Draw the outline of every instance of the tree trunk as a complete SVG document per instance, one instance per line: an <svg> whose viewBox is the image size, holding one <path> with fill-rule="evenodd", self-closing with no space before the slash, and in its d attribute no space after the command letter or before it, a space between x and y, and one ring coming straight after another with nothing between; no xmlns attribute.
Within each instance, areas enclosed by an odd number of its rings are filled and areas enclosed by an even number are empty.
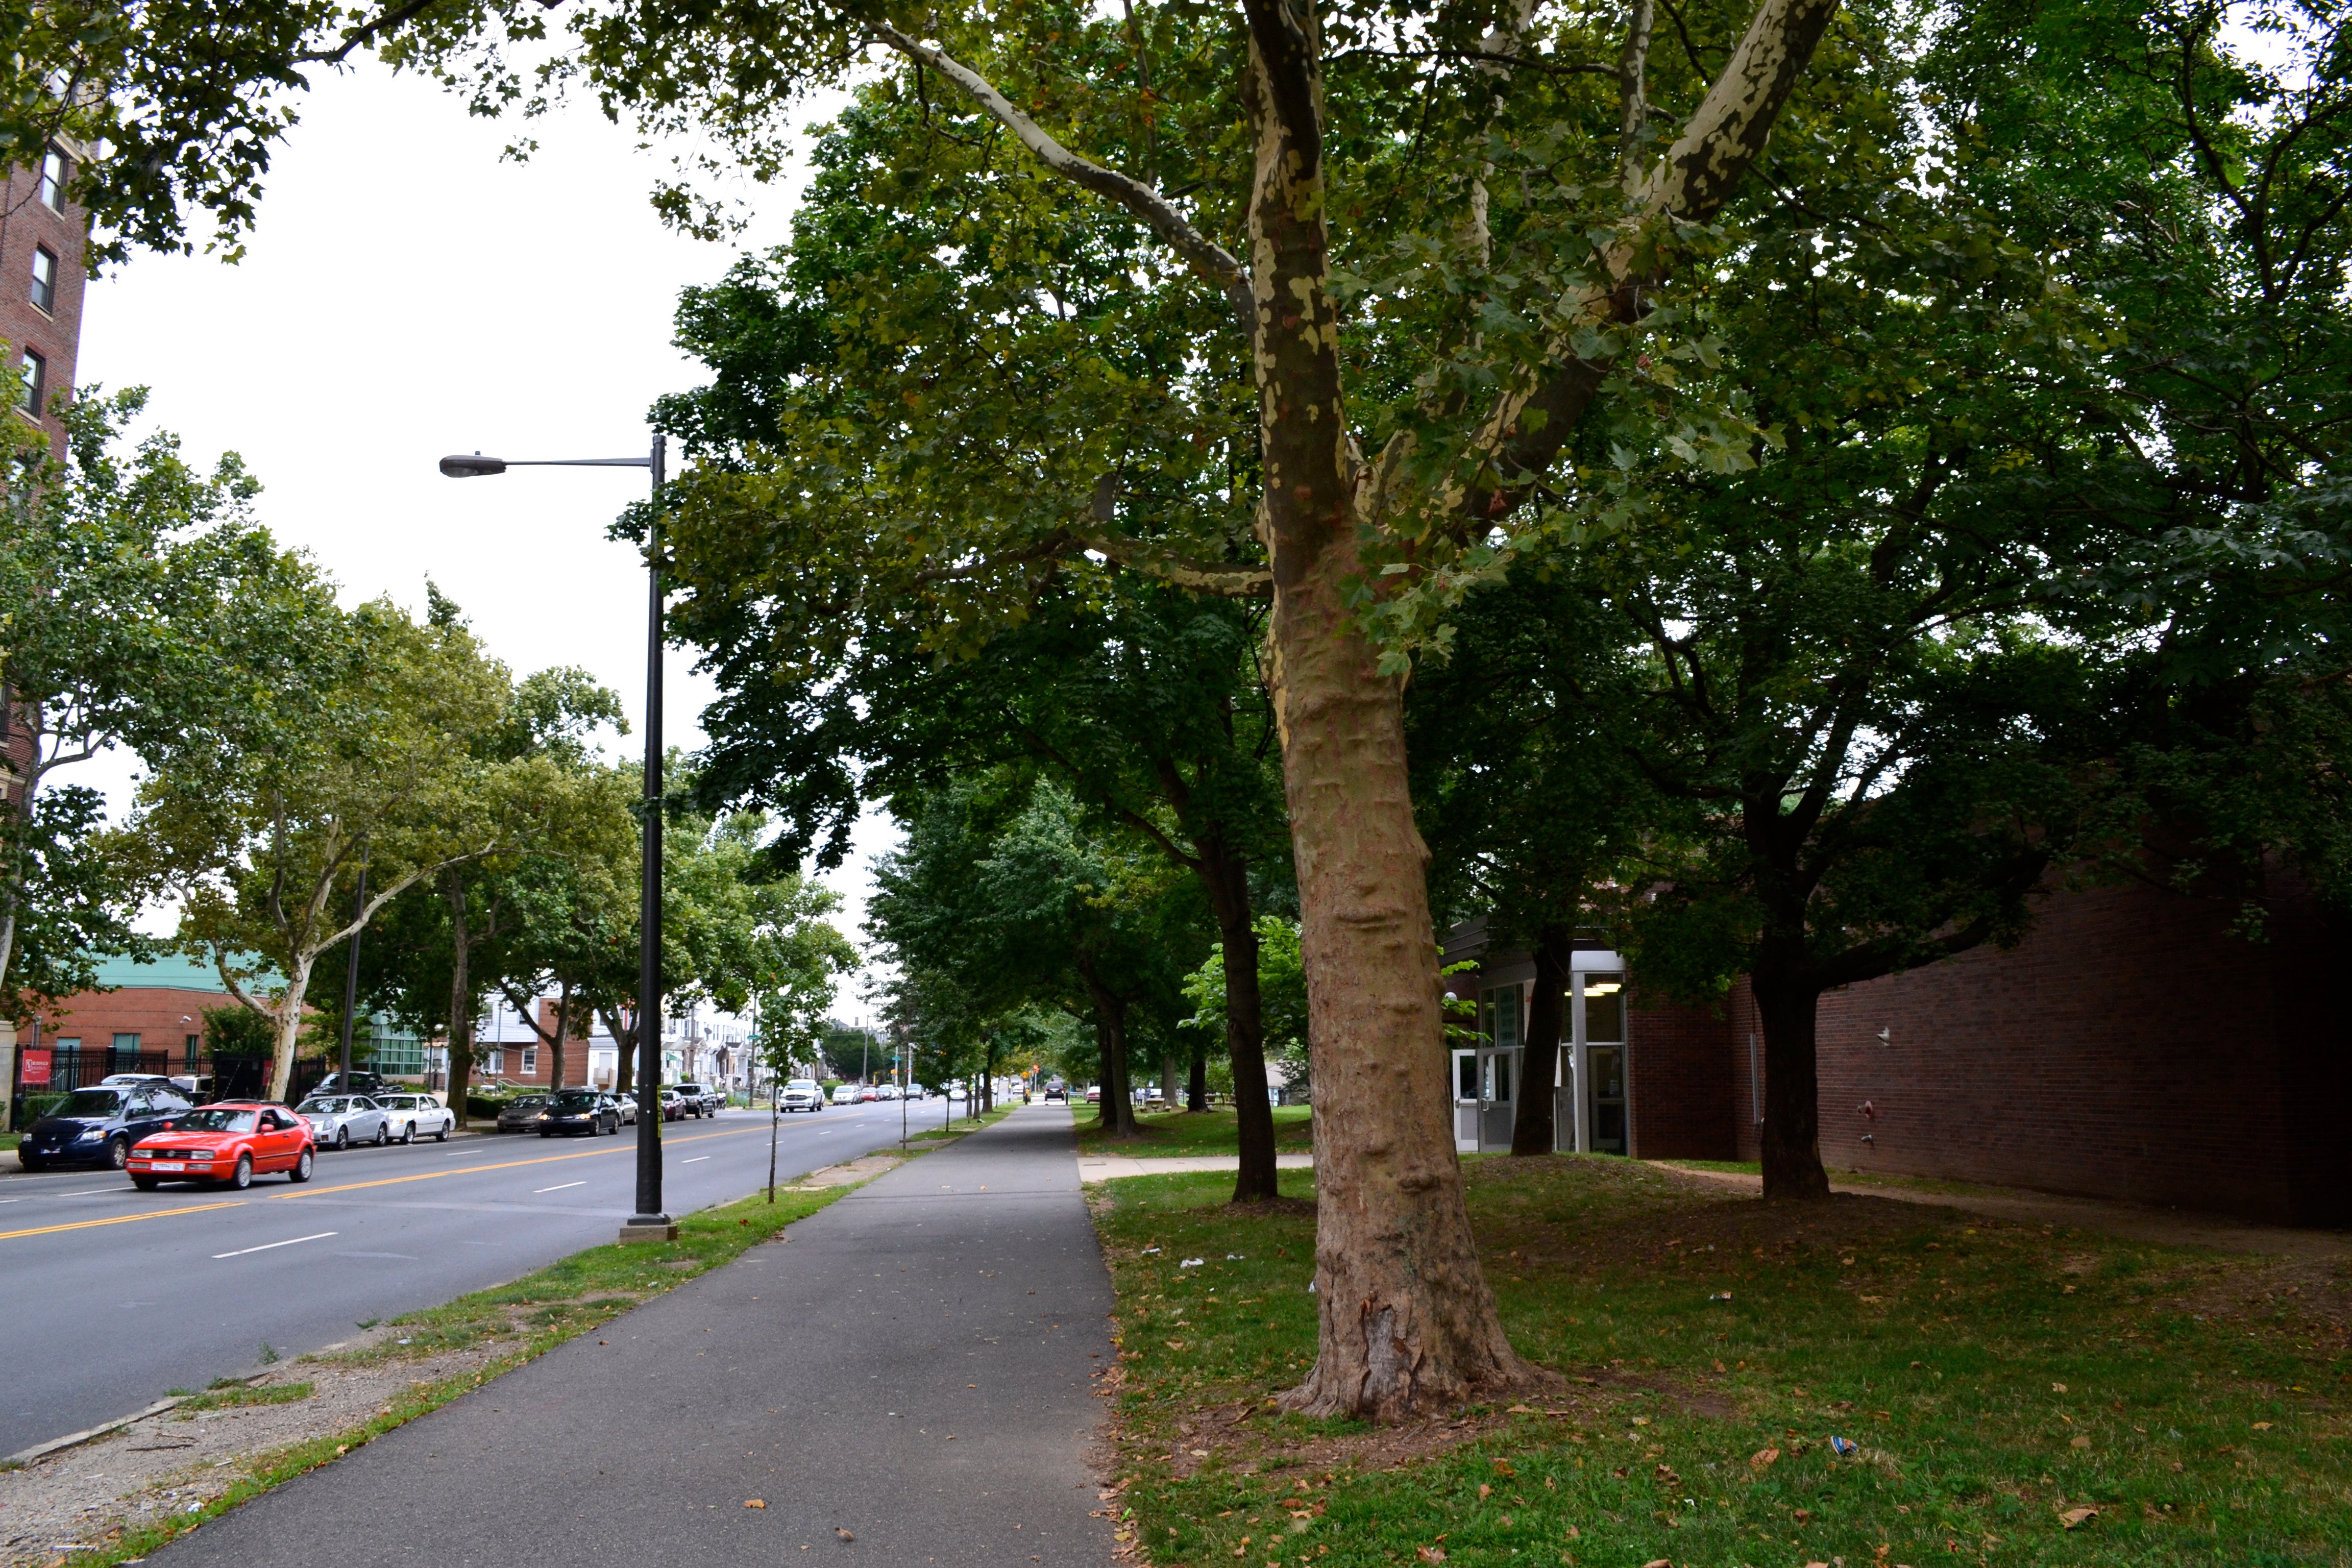
<svg viewBox="0 0 2352 1568"><path fill-rule="evenodd" d="M1163 1108L1173 1109L1180 1100L1184 1066L1181 1053L1171 1049L1163 1052L1161 1059L1161 1084Z"/></svg>
<svg viewBox="0 0 2352 1568"><path fill-rule="evenodd" d="M1214 842L1202 845L1202 868L1221 935L1221 962L1226 992L1227 1047L1232 1064L1240 1159L1234 1199L1236 1203L1269 1199L1276 1195L1276 1164L1265 1053L1259 946L1248 892L1246 862L1242 856Z"/></svg>
<svg viewBox="0 0 2352 1568"><path fill-rule="evenodd" d="M1100 1062L1100 1088L1098 1116L1106 1137L1122 1140L1140 1137L1130 1098L1125 1026L1127 1003L1101 982L1089 963L1081 963L1080 970L1095 1008Z"/></svg>
<svg viewBox="0 0 2352 1568"><path fill-rule="evenodd" d="M625 1098L633 1094L635 1087L635 1031L633 1024L625 1027L621 1023L618 1008L604 1014L606 1027L615 1042L617 1055L614 1092L617 1097Z"/></svg>
<svg viewBox="0 0 2352 1568"><path fill-rule="evenodd" d="M567 981L560 987L550 1082L552 1089L560 1089L563 1087L567 1062L567 1047L572 990L571 984Z"/></svg>
<svg viewBox="0 0 2352 1568"><path fill-rule="evenodd" d="M307 988L313 963L313 955L298 953L287 977L288 986L272 1016L278 1036L275 1045L269 1100L290 1102L293 1073Z"/></svg>
<svg viewBox="0 0 2352 1568"><path fill-rule="evenodd" d="M473 1060L471 1032L472 995L468 974L470 945L463 877L454 870L449 875L445 892L452 912L452 966L448 1029L449 1095L456 1127L461 1130L468 1125L468 1095Z"/></svg>
<svg viewBox="0 0 2352 1568"><path fill-rule="evenodd" d="M1453 1142L1435 942L1425 883L1427 851L1413 824L1398 679L1381 673L1351 599L1367 574L1357 552L1358 506L1379 508L1383 487L1366 479L1349 442L1339 366L1337 311L1329 296L1318 36L1312 9L1276 0L1244 0L1252 43L1250 94L1255 157L1249 219L1264 472L1257 519L1274 574L1271 670L1302 910L1302 956L1307 982L1318 1195L1318 1363L1284 1405L1312 1415L1397 1420L1526 1384L1536 1376L1508 1345L1478 1261Z"/></svg>
<svg viewBox="0 0 2352 1568"><path fill-rule="evenodd" d="M1536 976L1523 1049L1511 1152L1514 1156L1548 1155L1556 1151L1556 1081L1559 1077L1559 1059L1567 1013L1567 991L1570 975L1572 932L1556 927L1544 930L1534 945Z"/></svg>
<svg viewBox="0 0 2352 1568"><path fill-rule="evenodd" d="M1764 1037L1765 1112L1760 1136L1764 1198L1824 1202L1831 1194L1819 1150L1816 1032L1818 989L1771 957L1768 945L1751 979Z"/></svg>
<svg viewBox="0 0 2352 1568"><path fill-rule="evenodd" d="M1186 1092L1186 1108L1189 1112L1202 1113L1208 1110L1207 1067L1207 1044L1195 1031Z"/></svg>

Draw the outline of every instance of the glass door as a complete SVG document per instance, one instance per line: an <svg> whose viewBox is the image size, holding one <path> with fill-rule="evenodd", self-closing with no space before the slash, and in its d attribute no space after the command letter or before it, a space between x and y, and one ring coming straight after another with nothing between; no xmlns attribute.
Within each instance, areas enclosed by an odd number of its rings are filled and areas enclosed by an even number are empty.
<svg viewBox="0 0 2352 1568"><path fill-rule="evenodd" d="M1453 1089L1454 1132L1457 1152L1476 1152L1480 1146L1480 1050L1466 1048L1453 1050Z"/></svg>
<svg viewBox="0 0 2352 1568"><path fill-rule="evenodd" d="M1624 1053L1622 1046L1591 1045L1586 1051L1591 1092L1589 1116L1591 1152L1622 1155L1628 1153L1626 1103L1624 1078Z"/></svg>
<svg viewBox="0 0 2352 1568"><path fill-rule="evenodd" d="M1486 1047L1480 1050L1481 1094L1480 1149L1484 1152L1507 1152L1511 1145L1516 1106L1514 1092L1519 1053L1517 1048Z"/></svg>

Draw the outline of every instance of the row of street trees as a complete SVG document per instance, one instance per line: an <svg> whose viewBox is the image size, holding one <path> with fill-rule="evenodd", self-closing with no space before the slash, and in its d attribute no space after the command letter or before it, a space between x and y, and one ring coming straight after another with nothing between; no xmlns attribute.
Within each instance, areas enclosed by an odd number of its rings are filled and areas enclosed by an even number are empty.
<svg viewBox="0 0 2352 1568"><path fill-rule="evenodd" d="M173 947L214 965L236 1005L266 1025L272 1096L289 1093L307 1019L341 1005L312 986L319 963L364 931L362 1005L448 1040L452 1088L469 1082L475 1019L484 997L502 994L543 1036L560 1083L585 1066L566 1054L595 1017L620 1041L623 1088L635 1062L638 853L633 772L597 754L597 733L624 728L617 699L575 668L512 678L430 584L421 623L385 598L344 610L310 561L278 548L250 514L257 487L231 457L209 476L192 471L165 436L124 455L119 433L142 404L134 394L82 400L66 411L74 460L34 468L17 492L0 560L14 607L0 631L9 721L29 731L34 759L19 810L0 813L0 992L16 1020L91 984L98 955ZM666 854L665 988L673 1009L758 1010L761 1048L784 1061L805 1059L851 948L825 920L836 897L792 875L758 874L761 817L694 815L681 798ZM134 752L144 768L128 819L110 826L97 792L51 776L117 745ZM166 943L137 934L134 916L148 904L177 907L177 931ZM556 1017L542 1020L535 999L552 994Z"/></svg>
<svg viewBox="0 0 2352 1568"><path fill-rule="evenodd" d="M317 6L194 51L177 7L31 44L7 127L37 119L46 79L140 83L148 109L116 124L103 94L56 104L139 154L87 193L126 239L171 239L191 199L241 223L257 168L248 135L304 68L367 47L438 71L486 110L584 88L652 132L695 131L763 179L788 166L803 94L849 85L788 250L688 303L685 334L720 371L709 394L663 411L697 451L668 527L690 635L721 678L706 800L770 805L790 847L829 850L876 781L910 825L939 824L983 900L992 866L1027 858L1035 931L1076 931L1156 854L1210 903L1241 1101L1265 1047L1256 919L1296 898L1318 1104L1319 1358L1290 1404L1315 1414L1394 1417L1525 1383L1477 1267L1448 1127L1432 888L1489 902L1539 950L1621 909L1643 974L1702 992L1749 973L1767 1023L1769 1191L1820 1195L1811 1094L1812 1007L1822 989L2016 934L2050 877L2080 867L2240 891L2253 921L2279 867L2333 894L2345 881L2346 321L2352 83L2332 12L2156 0L1944 12L1803 0L1367 5L1356 0L1246 0L1237 8L969 5L922 13L592 0L565 11L465 0L357 16ZM1055 639L1095 679L1133 679L1109 711L1068 702L1027 650ZM690 227L724 223L688 178L660 197ZM512 74L517 43L548 61L535 83Z"/></svg>

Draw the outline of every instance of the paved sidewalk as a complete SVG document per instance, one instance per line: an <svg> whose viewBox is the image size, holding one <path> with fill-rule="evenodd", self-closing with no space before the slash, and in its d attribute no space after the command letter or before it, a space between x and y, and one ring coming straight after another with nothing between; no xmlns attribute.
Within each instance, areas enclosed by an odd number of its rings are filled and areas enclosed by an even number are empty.
<svg viewBox="0 0 2352 1568"><path fill-rule="evenodd" d="M1202 1172L1239 1172L1239 1155L1145 1157L1083 1153L1078 1162L1080 1181L1087 1184L1137 1176ZM1312 1169L1313 1156L1308 1153L1277 1153L1277 1169Z"/></svg>
<svg viewBox="0 0 2352 1568"><path fill-rule="evenodd" d="M1105 1411L1090 1378L1113 1363L1107 1321L1114 1299L1079 1187L1067 1108L1038 1105L886 1175L742 1257L173 1543L147 1560L172 1568L367 1568L376 1564L774 1566L826 1561L985 1568L1108 1568L1112 1544L1085 1454Z"/></svg>

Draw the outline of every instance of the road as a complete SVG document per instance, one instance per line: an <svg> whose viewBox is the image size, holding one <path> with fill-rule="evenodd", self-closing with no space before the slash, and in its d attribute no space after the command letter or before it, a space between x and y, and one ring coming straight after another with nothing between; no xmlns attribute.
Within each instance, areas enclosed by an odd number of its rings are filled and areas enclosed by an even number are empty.
<svg viewBox="0 0 2352 1568"><path fill-rule="evenodd" d="M91 1170L15 1175L0 1183L0 1323L5 1323L9 1376L0 1382L0 1455L127 1414L177 1388L253 1372L264 1342L287 1356L343 1340L363 1321L389 1318L512 1279L585 1247L612 1240L634 1206L635 1128L615 1138L558 1140L497 1135L321 1154L311 1184L262 1176L246 1192L173 1186L142 1194L121 1173ZM767 1179L768 1114L733 1110L665 1127L665 1199L673 1215L747 1195ZM898 1139L899 1107L866 1104L783 1119L778 1152L780 1180L854 1157ZM914 1129L939 1125L940 1105L910 1106Z"/></svg>

